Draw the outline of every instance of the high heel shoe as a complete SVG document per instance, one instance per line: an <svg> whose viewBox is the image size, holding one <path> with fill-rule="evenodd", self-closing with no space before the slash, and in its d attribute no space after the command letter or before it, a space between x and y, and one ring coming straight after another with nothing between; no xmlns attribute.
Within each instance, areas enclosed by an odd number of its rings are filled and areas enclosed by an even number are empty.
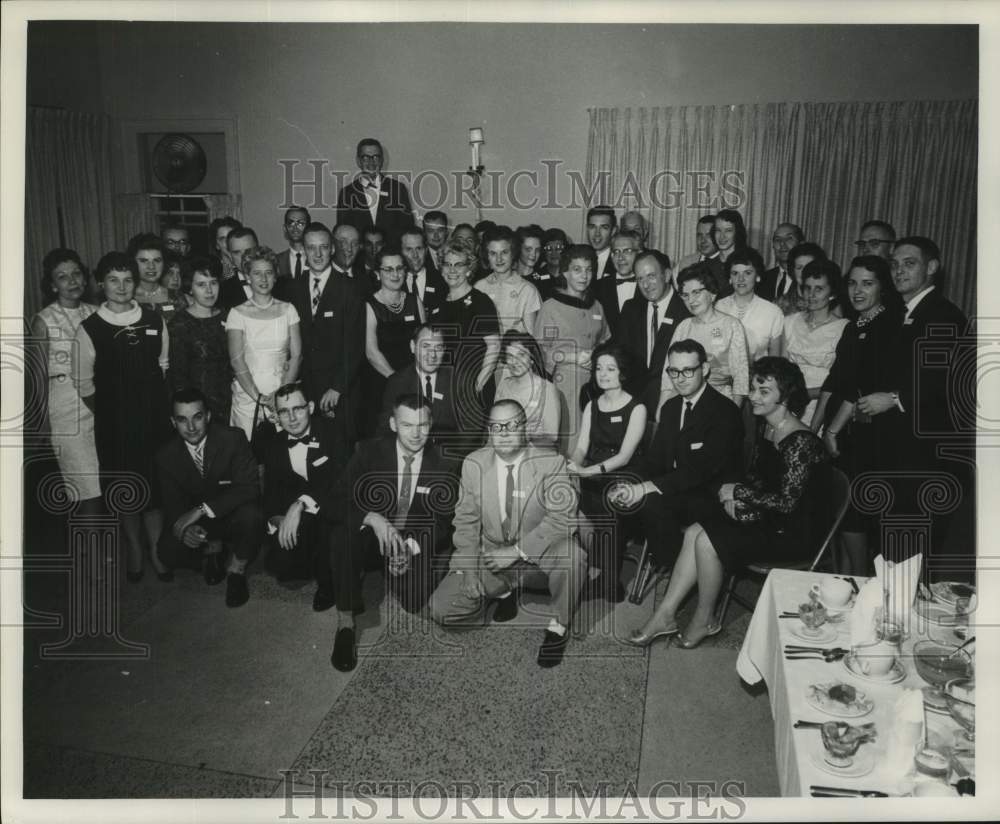
<svg viewBox="0 0 1000 824"><path fill-rule="evenodd" d="M709 625L705 635L694 642L689 641L681 634L679 637L678 646L683 649L693 649L700 645L705 639L719 634L722 630L722 624L716 625Z"/></svg>
<svg viewBox="0 0 1000 824"><path fill-rule="evenodd" d="M623 640L628 644L637 647L647 647L653 643L656 639L663 637L669 637L680 634L680 628L676 624L669 628L656 630L650 633L645 633L640 630L636 630Z"/></svg>

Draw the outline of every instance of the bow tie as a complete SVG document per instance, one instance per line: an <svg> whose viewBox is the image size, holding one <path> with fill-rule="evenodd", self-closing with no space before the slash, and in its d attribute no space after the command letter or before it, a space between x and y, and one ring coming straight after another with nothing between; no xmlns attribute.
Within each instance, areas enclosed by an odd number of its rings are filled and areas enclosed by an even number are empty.
<svg viewBox="0 0 1000 824"><path fill-rule="evenodd" d="M309 433L299 437L292 436L290 433L287 437L287 446L292 447L301 443L308 444L311 440L311 436Z"/></svg>
<svg viewBox="0 0 1000 824"><path fill-rule="evenodd" d="M616 284L619 285L627 283L635 283L635 279L634 276L630 278L616 278Z"/></svg>

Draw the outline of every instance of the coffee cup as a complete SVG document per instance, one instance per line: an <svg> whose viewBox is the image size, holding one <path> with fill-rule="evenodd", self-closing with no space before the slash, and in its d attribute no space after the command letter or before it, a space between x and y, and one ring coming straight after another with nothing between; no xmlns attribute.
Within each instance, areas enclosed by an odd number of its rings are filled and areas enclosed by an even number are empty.
<svg viewBox="0 0 1000 824"><path fill-rule="evenodd" d="M845 606L850 600L853 590L849 582L840 578L830 577L818 583L812 585L811 590L826 606L838 607Z"/></svg>
<svg viewBox="0 0 1000 824"><path fill-rule="evenodd" d="M887 641L879 641L873 644L858 648L855 652L855 659L860 670L866 675L877 677L885 676L890 672L895 662L897 646Z"/></svg>

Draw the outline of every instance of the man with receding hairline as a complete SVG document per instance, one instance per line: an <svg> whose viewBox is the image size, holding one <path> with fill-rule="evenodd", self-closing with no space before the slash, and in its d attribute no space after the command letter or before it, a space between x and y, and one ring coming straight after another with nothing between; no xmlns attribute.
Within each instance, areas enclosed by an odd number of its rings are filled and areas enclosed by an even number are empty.
<svg viewBox="0 0 1000 824"><path fill-rule="evenodd" d="M337 206L337 223L350 223L362 233L371 226L376 226L384 231L388 243L398 244L403 231L415 225L409 192L405 184L393 178L383 176L384 150L379 140L372 138L364 138L357 144L356 159L360 172L354 180L339 192Z"/></svg>

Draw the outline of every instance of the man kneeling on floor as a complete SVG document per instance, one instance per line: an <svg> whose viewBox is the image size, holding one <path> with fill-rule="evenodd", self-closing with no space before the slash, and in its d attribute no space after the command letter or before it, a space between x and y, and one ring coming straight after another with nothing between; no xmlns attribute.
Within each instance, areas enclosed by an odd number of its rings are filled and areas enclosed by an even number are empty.
<svg viewBox="0 0 1000 824"><path fill-rule="evenodd" d="M494 403L489 416L490 445L472 452L463 462L460 495L454 518L454 549L449 572L431 598L430 611L435 621L444 624L460 624L478 620L489 601L499 601L492 620L497 622L510 621L517 613L517 589L522 580L528 586L548 587L557 615L550 622L536 660L541 667L559 665L567 644L572 617L587 570L585 555L576 539L573 524L578 506L578 491L575 479L568 474L564 456L527 445L525 411L517 401L505 400Z"/></svg>
<svg viewBox="0 0 1000 824"><path fill-rule="evenodd" d="M457 492L457 464L443 456L428 440L433 422L429 401L415 394L404 394L396 399L390 421L391 433L359 444L328 503L320 508L336 521L331 541L330 562L335 576L338 625L331 662L336 669L350 672L356 665L356 642L353 613L363 611L362 579L365 568L384 568L387 584L404 610L410 613L420 612L447 568L446 557L451 548L451 524Z"/></svg>
<svg viewBox="0 0 1000 824"><path fill-rule="evenodd" d="M190 566L197 569L203 564L206 583L215 584L227 577L226 605L230 607L241 607L249 598L245 570L257 554L262 528L257 467L247 439L240 429L213 423L204 395L198 389L183 389L174 393L172 400L172 424L178 436L169 440L154 457L162 498L165 527L157 544L160 560L171 570L178 566ZM223 539L232 545L233 555L227 569L223 564Z"/></svg>

